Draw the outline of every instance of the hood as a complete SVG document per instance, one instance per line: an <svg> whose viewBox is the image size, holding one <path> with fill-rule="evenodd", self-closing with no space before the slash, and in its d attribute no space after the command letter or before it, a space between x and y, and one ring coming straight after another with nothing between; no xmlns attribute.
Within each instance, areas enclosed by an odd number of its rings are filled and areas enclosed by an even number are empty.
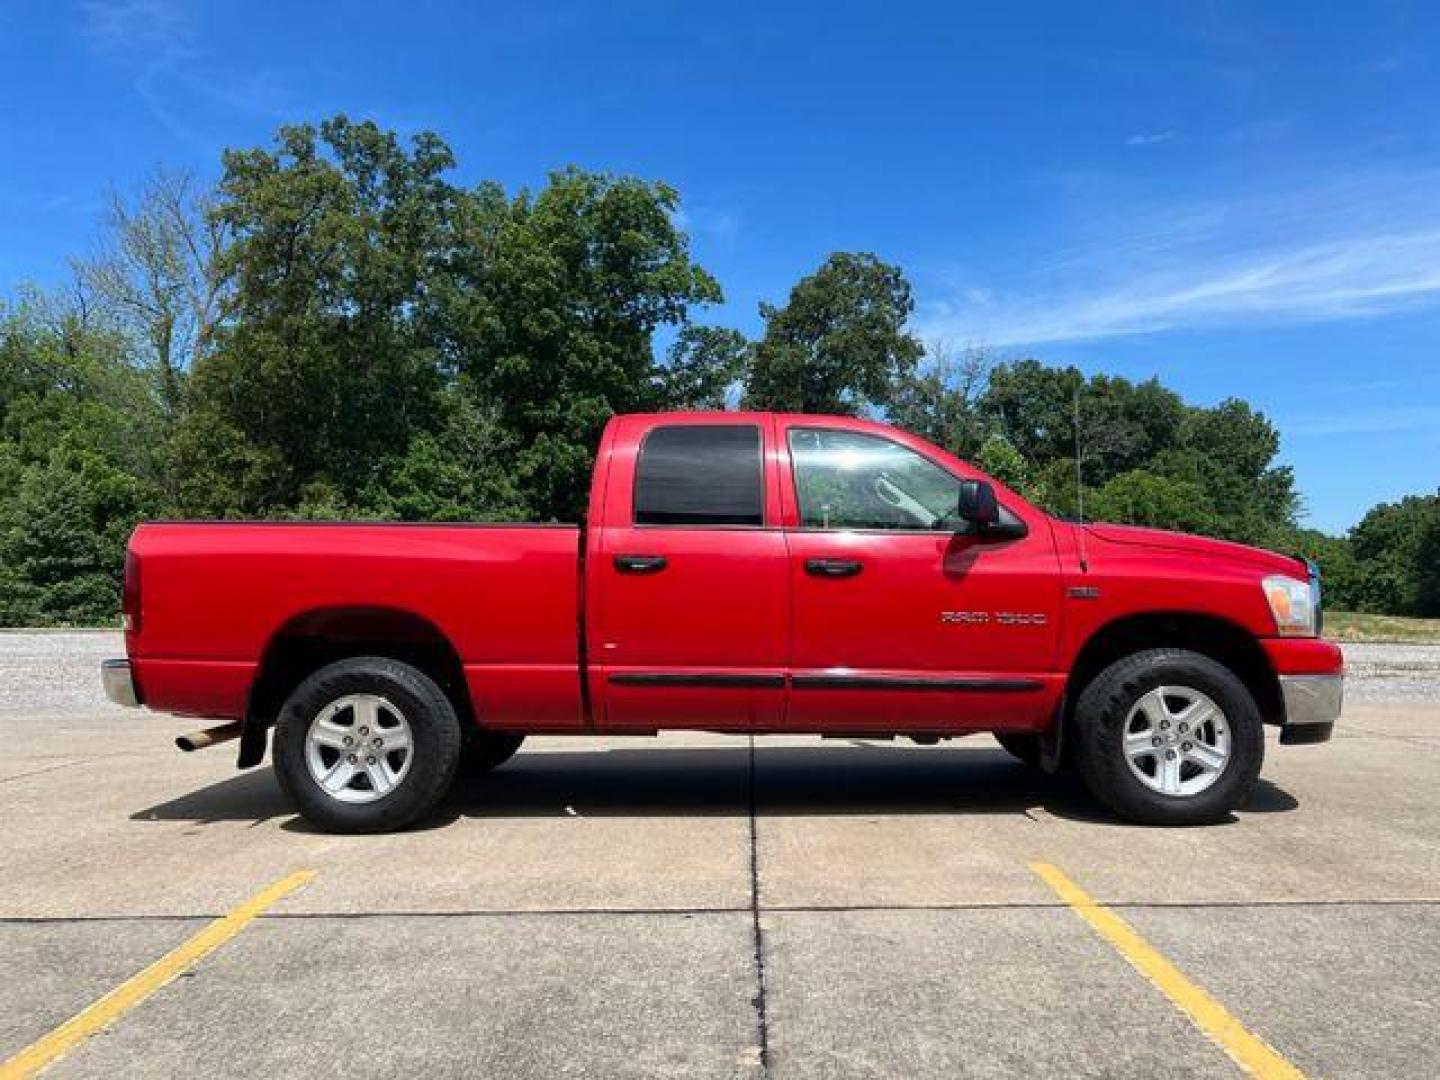
<svg viewBox="0 0 1440 1080"><path fill-rule="evenodd" d="M1088 535L1099 541L1176 552L1196 556L1245 563L1262 570L1305 578L1309 572L1305 562L1298 557L1286 556L1261 548L1220 540L1158 529L1108 524L1088 524L1083 526Z"/></svg>

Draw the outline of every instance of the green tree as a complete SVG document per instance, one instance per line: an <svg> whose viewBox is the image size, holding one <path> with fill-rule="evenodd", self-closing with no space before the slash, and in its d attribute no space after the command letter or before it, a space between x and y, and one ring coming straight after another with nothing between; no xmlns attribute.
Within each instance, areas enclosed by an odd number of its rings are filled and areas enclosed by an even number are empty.
<svg viewBox="0 0 1440 1080"><path fill-rule="evenodd" d="M1000 435L991 435L980 447L973 460L981 470L1010 487L1027 495L1036 486L1032 469L1022 456Z"/></svg>
<svg viewBox="0 0 1440 1080"><path fill-rule="evenodd" d="M668 352L667 363L656 372L657 387L655 394L658 407L668 409L725 409L730 389L742 378L749 360L751 347L744 335L732 329L692 325L681 329Z"/></svg>
<svg viewBox="0 0 1440 1080"><path fill-rule="evenodd" d="M1416 549L1416 614L1428 617L1440 617L1440 508L1430 513L1428 521L1423 527Z"/></svg>
<svg viewBox="0 0 1440 1080"><path fill-rule="evenodd" d="M1033 359L994 367L977 407L989 430L1000 434L1030 466L1029 493L1052 511L1072 517L1079 509L1074 463L1077 446L1081 455L1087 517L1181 529L1252 543L1285 546L1293 536L1299 504L1290 468L1274 464L1280 437L1268 420L1245 403L1231 398L1212 408L1193 407L1153 378L1139 383L1108 375L1087 378L1075 368L1053 368Z"/></svg>
<svg viewBox="0 0 1440 1080"><path fill-rule="evenodd" d="M458 235L444 288L441 314L446 355L494 405L497 425L510 441L515 478L539 518L573 518L583 510L594 449L603 424L614 414L676 403L666 397L674 388L657 369L652 338L661 326L684 326L692 305L717 302L723 297L716 281L690 258L687 236L674 224L679 195L668 185L571 169L552 174L546 188L509 199L496 184L483 184L461 198Z"/></svg>
<svg viewBox="0 0 1440 1080"><path fill-rule="evenodd" d="M1317 564L1321 570L1325 606L1331 609L1351 611L1361 610L1364 602L1363 591L1363 569L1357 560L1349 537L1332 536L1313 529L1296 530L1292 543L1287 546Z"/></svg>
<svg viewBox="0 0 1440 1080"><path fill-rule="evenodd" d="M1350 534L1354 554L1361 567L1360 610L1417 616L1440 615L1440 605L1435 604L1434 584L1436 571L1433 556L1438 543L1434 535L1440 527L1440 492L1426 496L1409 496L1396 503L1381 504L1370 510Z"/></svg>
<svg viewBox="0 0 1440 1080"><path fill-rule="evenodd" d="M1052 368L1032 358L994 368L980 406L998 432L1037 468L1063 458L1074 460L1078 438L1087 484L1098 486L1123 473L1144 466L1173 444L1186 409L1181 398L1154 379L1137 384L1123 378L1100 375L1087 379L1076 367Z"/></svg>
<svg viewBox="0 0 1440 1080"><path fill-rule="evenodd" d="M1113 477L1087 498L1087 517L1098 520L1163 528L1186 532L1214 534L1217 530L1213 511L1203 489L1195 482L1136 469Z"/></svg>
<svg viewBox="0 0 1440 1080"><path fill-rule="evenodd" d="M1291 468L1272 464L1280 446L1279 434L1269 420L1246 403L1232 397L1211 408L1187 408L1175 447L1158 462L1159 471L1200 485L1215 514L1214 534L1237 541L1274 546L1289 544L1299 507Z"/></svg>
<svg viewBox="0 0 1440 1080"><path fill-rule="evenodd" d="M0 561L6 568L0 592L0 625L112 625L118 616L120 577L126 543L137 522L158 512L159 493L97 452L68 443L56 448L45 461L20 470L13 494L0 511Z"/></svg>
<svg viewBox="0 0 1440 1080"><path fill-rule="evenodd" d="M395 459L364 500L376 515L400 520L429 521L521 520L529 513L529 501L517 485L508 463L515 455L506 435L499 429L493 405L462 377L452 393L445 395L445 416L438 431L420 433L411 443L403 457Z"/></svg>
<svg viewBox="0 0 1440 1080"><path fill-rule="evenodd" d="M124 545L136 522L163 510L159 487L161 406L151 373L128 364L123 334L102 322L88 303L31 296L0 322L0 625L111 624L117 616Z"/></svg>
<svg viewBox="0 0 1440 1080"><path fill-rule="evenodd" d="M96 255L75 265L79 279L109 311L132 342L132 351L155 371L162 405L169 417L177 416L184 406L184 377L196 357L209 352L219 320L223 282L215 257L226 241L226 221L212 212L212 196L185 173L159 171L151 176L132 199L112 193L105 232Z"/></svg>
<svg viewBox="0 0 1440 1080"><path fill-rule="evenodd" d="M205 481L186 490L189 511L263 513L303 502L302 492L319 485L351 504L406 448L413 434L436 426L443 380L437 351L427 333L427 313L439 256L450 249L455 192L442 177L454 162L448 148L432 134L418 135L407 150L392 133L338 116L321 124L282 127L276 150L229 151L213 215L234 237L217 258L218 273L229 285L213 353L198 358L193 375L193 408L176 440L180 469Z"/></svg>
<svg viewBox="0 0 1440 1080"><path fill-rule="evenodd" d="M966 459L976 458L985 442L996 434L989 418L984 415L980 406L992 362L984 350L972 349L956 352L943 342L935 342L927 350L927 358L916 370L897 379L886 408L887 419Z"/></svg>
<svg viewBox="0 0 1440 1080"><path fill-rule="evenodd" d="M761 304L760 312L766 323L765 333L755 347L745 386L746 407L787 411L854 414L867 405L886 406L898 381L910 375L923 351L921 343L904 328L914 308L910 286L901 271L870 254L835 253L813 274L802 279L792 290L784 307Z"/></svg>

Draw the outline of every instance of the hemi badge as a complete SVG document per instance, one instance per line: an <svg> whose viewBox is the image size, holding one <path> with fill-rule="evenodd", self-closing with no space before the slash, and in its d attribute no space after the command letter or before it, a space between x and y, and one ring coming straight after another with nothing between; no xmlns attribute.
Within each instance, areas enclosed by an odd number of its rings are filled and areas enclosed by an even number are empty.
<svg viewBox="0 0 1440 1080"><path fill-rule="evenodd" d="M1100 591L1099 587L1093 586L1076 586L1067 588L1068 597L1072 599L1087 600L1099 599L1100 595Z"/></svg>

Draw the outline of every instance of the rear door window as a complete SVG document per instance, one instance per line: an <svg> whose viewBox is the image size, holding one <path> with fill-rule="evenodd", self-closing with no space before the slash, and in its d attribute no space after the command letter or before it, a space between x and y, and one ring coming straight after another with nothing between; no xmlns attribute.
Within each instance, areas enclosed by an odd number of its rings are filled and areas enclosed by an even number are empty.
<svg viewBox="0 0 1440 1080"><path fill-rule="evenodd" d="M753 425L673 425L654 428L644 440L636 470L634 501L634 522L638 525L693 526L763 526L761 429Z"/></svg>

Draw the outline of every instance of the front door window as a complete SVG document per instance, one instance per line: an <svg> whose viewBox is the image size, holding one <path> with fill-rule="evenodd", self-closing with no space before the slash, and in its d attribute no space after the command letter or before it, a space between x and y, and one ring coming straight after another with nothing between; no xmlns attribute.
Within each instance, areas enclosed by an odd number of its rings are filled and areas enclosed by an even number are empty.
<svg viewBox="0 0 1440 1080"><path fill-rule="evenodd" d="M925 457L889 439L856 432L803 428L791 430L789 438L801 527L823 529L956 531L961 524L956 517L959 480Z"/></svg>

